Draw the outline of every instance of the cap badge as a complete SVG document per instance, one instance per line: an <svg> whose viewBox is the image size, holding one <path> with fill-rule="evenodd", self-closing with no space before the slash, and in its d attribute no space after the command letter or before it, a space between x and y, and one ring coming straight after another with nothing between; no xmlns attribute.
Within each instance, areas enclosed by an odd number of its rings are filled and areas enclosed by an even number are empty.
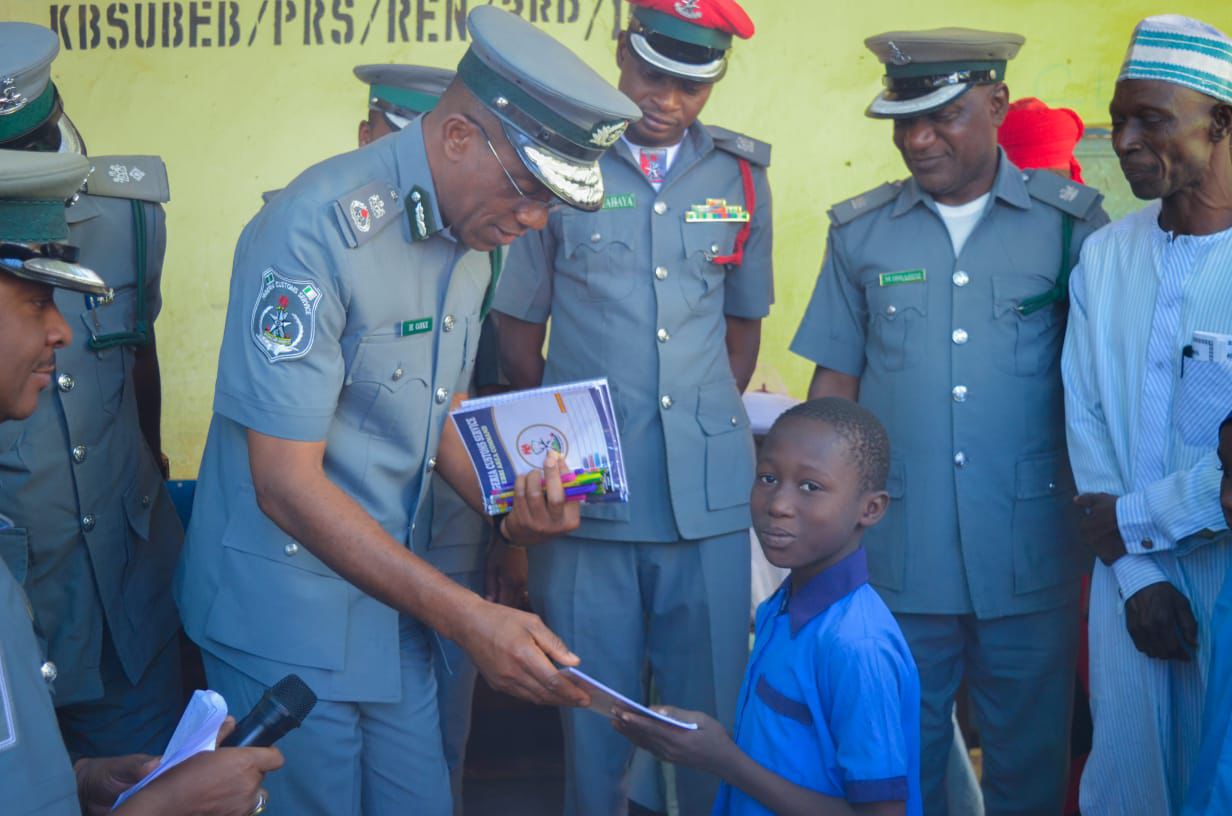
<svg viewBox="0 0 1232 816"><path fill-rule="evenodd" d="M590 138L590 142L598 147L606 149L615 143L621 136L628 126L627 122L622 121L620 122L602 125L596 128L592 133Z"/></svg>
<svg viewBox="0 0 1232 816"><path fill-rule="evenodd" d="M362 232L368 232L371 227L371 210L361 201L357 200L353 200L350 205L350 212L351 218L356 228Z"/></svg>
<svg viewBox="0 0 1232 816"><path fill-rule="evenodd" d="M30 101L14 87L15 81L13 77L5 76L0 79L0 116L8 115L17 112L26 106Z"/></svg>
<svg viewBox="0 0 1232 816"><path fill-rule="evenodd" d="M674 6L675 10L680 16L690 20L696 20L702 17L703 11L698 7L700 0L677 0Z"/></svg>
<svg viewBox="0 0 1232 816"><path fill-rule="evenodd" d="M901 50L894 41L888 41L887 46L891 49L893 62L897 65L906 65L912 62L912 58Z"/></svg>

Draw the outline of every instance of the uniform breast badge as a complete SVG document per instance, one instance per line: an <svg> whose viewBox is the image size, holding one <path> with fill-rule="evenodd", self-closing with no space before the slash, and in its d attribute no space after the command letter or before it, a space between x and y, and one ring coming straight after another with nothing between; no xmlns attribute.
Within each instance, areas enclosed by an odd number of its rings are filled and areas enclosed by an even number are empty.
<svg viewBox="0 0 1232 816"><path fill-rule="evenodd" d="M744 223L750 221L750 215L741 204L729 204L726 199L707 199L705 203L692 205L685 215L686 223L715 222L733 222Z"/></svg>

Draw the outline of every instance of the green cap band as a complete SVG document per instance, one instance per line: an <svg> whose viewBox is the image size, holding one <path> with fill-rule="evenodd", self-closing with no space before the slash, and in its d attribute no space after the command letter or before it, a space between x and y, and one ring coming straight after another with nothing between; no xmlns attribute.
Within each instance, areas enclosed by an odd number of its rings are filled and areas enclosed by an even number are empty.
<svg viewBox="0 0 1232 816"><path fill-rule="evenodd" d="M591 142L592 134L552 110L492 70L472 51L468 51L458 65L457 76L476 97L502 117L508 115L498 106L494 106L494 100L503 97L511 105L526 113L538 123L577 145L593 150L595 146Z"/></svg>
<svg viewBox="0 0 1232 816"><path fill-rule="evenodd" d="M0 240L17 243L32 243L65 240L68 236L68 231L65 212L65 202L60 200L0 199Z"/></svg>
<svg viewBox="0 0 1232 816"><path fill-rule="evenodd" d="M988 71L995 71L997 80L1004 79L1007 64L1006 60L998 61L963 61L916 63L908 63L904 65L886 63L886 76L892 79L904 79L946 75L954 73Z"/></svg>
<svg viewBox="0 0 1232 816"><path fill-rule="evenodd" d="M669 14L639 6L633 9L633 15L646 29L683 42L718 50L728 50L731 46L732 34L694 24Z"/></svg>
<svg viewBox="0 0 1232 816"><path fill-rule="evenodd" d="M13 113L0 116L0 143L4 143L33 131L46 120L53 110L56 96L55 85L49 82L42 94Z"/></svg>
<svg viewBox="0 0 1232 816"><path fill-rule="evenodd" d="M428 93L387 85L375 84L370 87L370 96L404 109L418 113L423 113L433 110L439 102L439 97Z"/></svg>

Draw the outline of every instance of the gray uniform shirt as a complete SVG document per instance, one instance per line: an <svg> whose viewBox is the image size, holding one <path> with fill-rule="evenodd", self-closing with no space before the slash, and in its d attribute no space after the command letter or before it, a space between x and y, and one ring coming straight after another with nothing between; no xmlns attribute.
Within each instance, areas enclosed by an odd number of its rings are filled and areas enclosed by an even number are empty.
<svg viewBox="0 0 1232 816"><path fill-rule="evenodd" d="M1015 309L1024 300L1052 289L1063 265L1074 266L1085 237L1108 221L1095 191L1045 172L1022 173L1002 155L987 207L957 259L933 199L913 181L885 186L832 208L826 256L814 293L791 349L821 366L861 378L859 400L884 422L891 439L890 508L884 520L865 535L872 581L895 613L971 614L986 618L1050 609L1075 598L1084 552L1075 535L1071 510L1074 488L1066 453L1059 360L1066 315L1065 302L1055 302L1027 316ZM1062 214L1074 218L1069 258L1062 259Z"/></svg>
<svg viewBox="0 0 1232 816"><path fill-rule="evenodd" d="M695 124L689 129L664 183L656 193L625 142L619 143L600 160L607 194L603 210L593 213L572 211L553 215L545 232L524 236L511 246L493 308L522 320L540 323L552 320L544 384L606 376L610 382L630 487L629 503L585 505L577 536L612 540L669 541L719 535L749 526L748 498L752 480L753 447L746 414L732 374L725 343L727 316L762 319L773 301L771 201L765 170L770 148L744 136ZM717 198L754 211L741 266L714 263L714 258L731 254L742 224L734 221L686 221L687 212ZM737 156L749 159L756 202L748 201Z"/></svg>
<svg viewBox="0 0 1232 816"><path fill-rule="evenodd" d="M59 730L47 683L40 671L42 657L32 626L32 614L17 578L0 560L0 789L3 793L3 812L11 816L76 816L80 813L75 776ZM0 531L0 541L13 533L12 528Z"/></svg>
<svg viewBox="0 0 1232 816"><path fill-rule="evenodd" d="M395 540L409 544L412 520L423 493L451 396L476 349L481 302L491 274L486 255L469 252L442 230L419 121L401 132L312 167L261 210L243 231L236 252L211 425L176 590L186 630L203 648L264 684L271 684L293 669L325 700L392 701L400 694L398 614L347 582L274 524L257 506L248 461L246 429L285 439L325 442L324 473L369 512Z"/></svg>
<svg viewBox="0 0 1232 816"><path fill-rule="evenodd" d="M139 425L133 378L135 348L131 344L92 350L90 339L134 331L141 300L150 326L161 308L160 285L166 238L164 212L157 202L166 200L166 176L159 158L145 157L95 157L90 187L107 195L84 194L67 210L71 243L81 248L80 262L97 271L115 291L114 303L92 306L82 294L57 288L54 299L74 332L73 343L57 352L56 380L40 397L38 410L28 419L0 424L0 501L15 524L0 552L10 564L28 563L23 584L35 611L36 626L60 672L55 688L57 705L97 699L104 693L99 671L103 626L107 626L126 675L134 684L180 625L169 587L183 537L182 529ZM138 242L134 206L144 227L143 289L138 289Z"/></svg>

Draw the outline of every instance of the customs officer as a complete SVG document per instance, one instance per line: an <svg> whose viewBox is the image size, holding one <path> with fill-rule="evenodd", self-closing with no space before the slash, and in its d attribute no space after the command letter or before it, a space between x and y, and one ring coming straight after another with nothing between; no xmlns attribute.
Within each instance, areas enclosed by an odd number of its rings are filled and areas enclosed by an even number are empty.
<svg viewBox="0 0 1232 816"><path fill-rule="evenodd" d="M30 568L23 583L56 671L55 701L65 740L72 754L99 755L162 751L178 720L181 703L179 620L169 589L184 533L164 485L168 470L160 439L161 388L153 325L161 306L160 284L166 237L163 203L169 199L164 163L154 156L94 156L89 177L67 211L71 242L80 249L80 261L100 273L114 290L113 300L86 299L66 290L56 291L57 306L76 329L74 342L59 351L55 383L40 396L41 409L29 419L0 427L0 502L12 508L13 536L23 536ZM50 80L50 67L60 43L49 29L26 23L0 22L0 79L7 89L0 102L0 147L85 154L85 144L65 113L59 91Z"/></svg>
<svg viewBox="0 0 1232 816"><path fill-rule="evenodd" d="M570 665L578 660L535 616L487 603L411 553L412 521L434 469L479 508L481 489L456 431L441 429L477 343L479 311L491 276L486 252L544 224L555 201L597 209L604 194L597 159L638 114L635 106L557 42L507 11L480 5L467 17L471 46L436 108L397 133L308 169L263 208L244 230L236 249L212 421L176 590L186 629L204 651L207 677L237 711L253 705L266 686L295 670L321 699L304 726L280 741L289 768L269 781L272 810L295 814L449 814L451 797L438 724L429 627L461 644L493 685L540 702L579 704L588 698L557 675L551 659ZM577 526L576 505L566 505L555 459L545 477L520 478L514 510L500 521L507 537L528 542Z"/></svg>
<svg viewBox="0 0 1232 816"><path fill-rule="evenodd" d="M751 37L754 24L732 0L638 0L616 49L621 89L638 103L644 117L602 161L608 194L599 212L554 214L543 234L527 236L511 247L494 307L500 314L504 371L516 388L606 375L610 381L631 489L629 503L585 506L580 530L531 553L530 587L534 606L568 641L598 678L634 699L645 699L642 670L647 661L662 701L706 711L731 725L747 652L749 494L753 468L753 442L740 395L755 367L762 320L772 302L771 203L766 173L771 148L747 136L696 122L699 114L725 69L733 35ZM566 813L623 814L632 746L599 717L566 709ZM707 813L719 783L706 775L680 767L676 777L682 814ZM553 328L546 361L539 355L550 315Z"/></svg>
<svg viewBox="0 0 1232 816"><path fill-rule="evenodd" d="M808 395L856 397L886 424L894 448L888 488L892 501L887 517L866 539L872 581L895 614L919 665L922 689L922 783L927 813L945 813L944 774L953 734L951 719L955 690L966 675L984 748L983 791L987 813L1058 813L1064 799L1077 636L1080 562L1070 507L1074 489L1066 455L1059 359L1066 314L1066 281L1085 237L1108 221L1096 191L1045 171L1021 172L997 148L996 131L1008 107L1005 67L1023 43L1022 36L964 29L885 33L865 41L886 67L885 90L868 106L868 116L894 120L893 138L912 176L833 206L826 256L816 288L791 349L818 364Z"/></svg>
<svg viewBox="0 0 1232 816"><path fill-rule="evenodd" d="M38 394L53 382L57 352L71 342L72 330L55 304L53 287L77 297L108 297L112 292L94 272L75 263L77 248L60 242L69 235L64 204L79 188L89 172L88 160L74 153L42 153L0 150L0 323L0 346L6 351L0 366L0 426L29 416L41 407ZM16 816L76 816L84 806L91 813L108 811L117 795L149 771L152 757L145 755L81 758L71 765L55 714L50 689L56 673L37 636L33 610L21 585L32 567L24 547L26 532L15 528L9 515L17 507L0 503L0 685L0 788L4 793L4 812ZM264 801L259 788L263 773L282 764L277 749L226 749L201 755L147 787L114 812L123 816L184 812L183 802L194 802L192 812L206 816L244 816Z"/></svg>
<svg viewBox="0 0 1232 816"><path fill-rule="evenodd" d="M434 472L416 515L413 549L431 565L472 591L515 604L522 600L525 587L526 551L492 537L486 518L469 507L464 499ZM390 64L356 66L355 75L368 86L368 117L359 123L358 140L361 147L385 135L403 130L413 119L434 108L456 72L428 66ZM442 659L434 661L437 685L437 700L445 758L449 771L455 814L462 814L462 781L477 669L464 650L451 640L438 639ZM501 252L499 247L488 253L492 276L479 318L482 322L474 364L460 376L458 391L485 396L500 389L497 328L495 322L484 319L499 273ZM496 582L489 593L487 585L488 563Z"/></svg>

